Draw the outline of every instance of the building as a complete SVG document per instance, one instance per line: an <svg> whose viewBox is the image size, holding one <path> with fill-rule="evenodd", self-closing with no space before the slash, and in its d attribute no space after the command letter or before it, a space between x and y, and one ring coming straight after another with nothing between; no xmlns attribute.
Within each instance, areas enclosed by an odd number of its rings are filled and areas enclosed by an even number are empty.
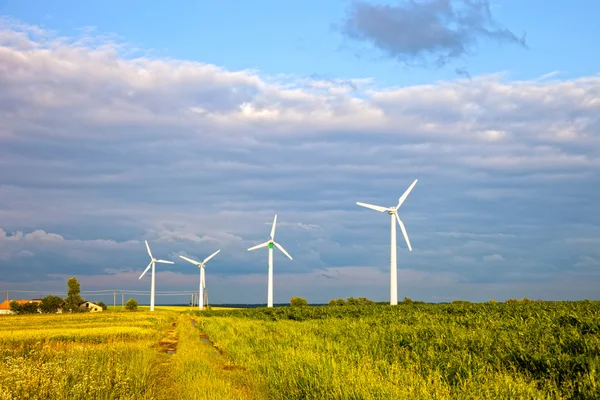
<svg viewBox="0 0 600 400"><path fill-rule="evenodd" d="M94 303L87 301L85 302L80 304L80 308L84 309L90 312L102 312L103 310L102 306L100 306Z"/></svg>
<svg viewBox="0 0 600 400"><path fill-rule="evenodd" d="M21 305L27 304L33 302L38 304L42 301L40 300L37 299L33 300L5 300L4 302L0 303L0 314L14 314L14 313L10 308L10 302L15 301Z"/></svg>

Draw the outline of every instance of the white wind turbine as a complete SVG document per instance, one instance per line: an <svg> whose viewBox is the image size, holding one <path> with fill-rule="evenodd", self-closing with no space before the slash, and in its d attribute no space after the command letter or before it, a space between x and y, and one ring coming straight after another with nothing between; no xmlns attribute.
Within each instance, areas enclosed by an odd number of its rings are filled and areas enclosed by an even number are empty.
<svg viewBox="0 0 600 400"><path fill-rule="evenodd" d="M147 241L145 240L146 247L151 260L144 272L140 275L139 280L143 277L150 267L152 267L151 288L150 311L154 311L155 299L155 264L157 263L174 264L174 262L160 259L155 259L152 255L150 248Z"/></svg>
<svg viewBox="0 0 600 400"><path fill-rule="evenodd" d="M220 252L220 249L215 252L206 258L201 262L196 261L181 255L179 257L193 264L198 266L200 269L200 274L199 295L199 300L198 304L199 306L199 310L203 310L203 298L205 286L205 263L207 262Z"/></svg>
<svg viewBox="0 0 600 400"><path fill-rule="evenodd" d="M391 218L391 238L390 261L390 305L397 305L398 302L397 297L397 267L396 248L397 244L396 237L396 219L399 224L409 249L410 252L412 249L405 227L403 223L396 212L406 199L409 194L418 181L416 178L415 180L399 199L398 205L394 207L384 207L358 202L357 205L372 209L381 212L385 212L387 211Z"/></svg>
<svg viewBox="0 0 600 400"><path fill-rule="evenodd" d="M269 246L268 255L268 298L267 307L273 307L273 245L274 245L291 260L293 259L281 245L274 241L274 237L276 225L277 215L275 215L271 231L269 240L261 244L255 246L248 249L250 251L264 247Z"/></svg>

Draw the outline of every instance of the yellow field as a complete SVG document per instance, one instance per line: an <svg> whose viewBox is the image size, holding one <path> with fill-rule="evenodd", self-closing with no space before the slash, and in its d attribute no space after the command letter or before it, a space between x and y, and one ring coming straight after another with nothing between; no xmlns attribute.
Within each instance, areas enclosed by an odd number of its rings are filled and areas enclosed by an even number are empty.
<svg viewBox="0 0 600 400"><path fill-rule="evenodd" d="M600 302L555 303L369 306L277 308L198 311L189 307L157 307L155 312L105 312L93 314L15 315L0 316L0 399L396 399L600 399Z"/></svg>

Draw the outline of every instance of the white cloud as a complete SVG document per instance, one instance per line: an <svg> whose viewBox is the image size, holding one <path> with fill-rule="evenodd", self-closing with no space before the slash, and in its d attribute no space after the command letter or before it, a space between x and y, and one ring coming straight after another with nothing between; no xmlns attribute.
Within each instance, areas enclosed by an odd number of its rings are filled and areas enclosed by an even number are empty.
<svg viewBox="0 0 600 400"><path fill-rule="evenodd" d="M344 80L267 75L252 70L232 71L205 63L152 57L149 52L133 57L121 39L86 30L81 38L60 38L51 32L4 19L0 24L0 211L0 271L20 261L38 265L31 272L39 275L101 272L112 255L117 269L132 268L132 276L147 264L143 240L148 239L159 254L202 256L222 247L217 267L227 275L247 277L264 261L265 254L249 254L245 249L266 238L274 213L279 215L277 238L294 257L293 262L282 259L281 268L292 275L291 282L308 282L319 274L339 274L338 285L344 285L353 265L384 267L389 256L389 223L355 206L356 201L393 204L414 178L421 179L400 211L415 250L409 254L399 238L399 267L425 274L405 276L406 280L435 279L450 284L449 270L460 271L460 280L469 279L486 256L519 260L536 275L548 263L559 269L575 264L581 255L579 245L564 240L592 235L583 228L573 228L568 234L554 228L569 221L585 220L600 227L596 210L600 195L600 75L563 80L515 81L502 73L416 86L379 88L371 78ZM360 275L373 286L385 277ZM484 275L500 280L512 271ZM14 278L34 280L20 272ZM176 273L177 264L162 272ZM325 279L323 285L334 285L335 279Z"/></svg>
<svg viewBox="0 0 600 400"><path fill-rule="evenodd" d="M492 262L505 261L505 259L502 255L498 254L492 254L490 255L486 255L482 257L484 262Z"/></svg>

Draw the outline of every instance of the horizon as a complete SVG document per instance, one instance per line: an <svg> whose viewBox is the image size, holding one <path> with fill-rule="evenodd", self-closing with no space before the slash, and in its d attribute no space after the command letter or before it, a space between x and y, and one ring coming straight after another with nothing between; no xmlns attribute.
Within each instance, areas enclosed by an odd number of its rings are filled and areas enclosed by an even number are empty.
<svg viewBox="0 0 600 400"><path fill-rule="evenodd" d="M221 249L206 265L206 289L216 304L261 304L267 300L267 250L246 251L268 239L273 216L277 214L276 240L293 256L293 261L274 249L274 303L283 304L294 295L319 304L336 298L365 297L377 302L390 301L390 222L387 215L358 206L356 202L392 207L413 181L419 180L398 211L410 238L411 252L397 228L398 300L405 297L430 303L463 300L474 302L526 298L552 301L600 298L600 55L593 51L600 29L593 16L600 14L600 3L588 2L570 6L540 2L335 0L325 3L285 4L271 0L240 4L226 1L215 4L105 1L101 4L37 0L25 4L0 0L0 279L0 291L63 292L68 278L76 275L83 292L116 288L150 292L150 274L138 279L149 261L143 240L147 240L156 258L174 261L175 265L156 264L157 301L161 292L198 292L199 269L178 256L200 260Z"/></svg>

